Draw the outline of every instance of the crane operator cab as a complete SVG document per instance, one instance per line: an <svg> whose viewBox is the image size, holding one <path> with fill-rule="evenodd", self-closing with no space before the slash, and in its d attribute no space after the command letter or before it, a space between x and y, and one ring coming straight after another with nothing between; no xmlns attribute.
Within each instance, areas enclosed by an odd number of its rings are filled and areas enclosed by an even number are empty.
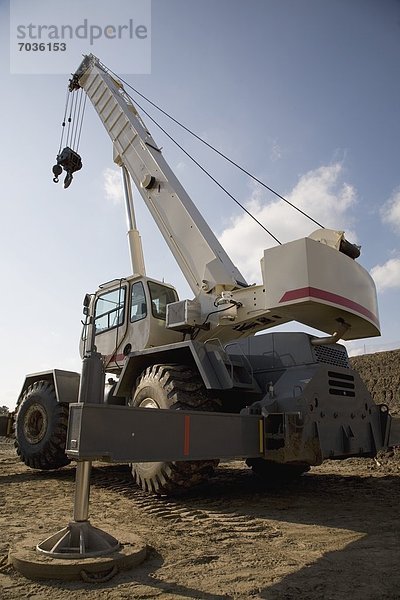
<svg viewBox="0 0 400 600"><path fill-rule="evenodd" d="M105 369L109 372L119 373L123 366L125 357L131 352L142 349L181 341L182 337L181 333L165 328L167 305L178 300L177 292L172 286L141 276L132 276L127 278L117 279L101 285L98 290L91 298L88 315L93 316L93 321L95 328L95 344L98 352L102 355ZM85 355L87 338L87 322L83 329L80 345L81 358Z"/></svg>

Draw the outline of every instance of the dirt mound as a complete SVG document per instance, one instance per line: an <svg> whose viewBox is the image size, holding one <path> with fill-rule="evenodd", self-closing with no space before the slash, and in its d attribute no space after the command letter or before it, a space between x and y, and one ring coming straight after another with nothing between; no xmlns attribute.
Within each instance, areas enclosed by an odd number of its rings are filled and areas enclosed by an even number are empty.
<svg viewBox="0 0 400 600"><path fill-rule="evenodd" d="M368 388L373 397L374 401L379 404L384 403L388 405L391 412L395 415L400 415L400 349L391 351L352 357L350 360L351 366L358 372Z"/></svg>

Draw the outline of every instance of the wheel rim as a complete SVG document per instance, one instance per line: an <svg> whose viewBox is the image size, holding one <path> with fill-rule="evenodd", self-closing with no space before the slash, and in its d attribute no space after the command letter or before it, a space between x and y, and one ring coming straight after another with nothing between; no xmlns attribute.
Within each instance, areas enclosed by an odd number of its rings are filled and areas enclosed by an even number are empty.
<svg viewBox="0 0 400 600"><path fill-rule="evenodd" d="M35 403L29 407L25 415L23 425L24 435L28 442L32 444L37 444L44 438L47 428L47 414L44 408L39 404Z"/></svg>
<svg viewBox="0 0 400 600"><path fill-rule="evenodd" d="M160 408L158 404L154 399L150 397L147 397L142 400L138 406L139 408L143 408L158 409ZM148 471L153 468L154 462L138 462L136 463L132 463L135 465L143 471Z"/></svg>
<svg viewBox="0 0 400 600"><path fill-rule="evenodd" d="M153 398L147 397L146 398L142 400L138 406L138 407L143 408L148 408L159 409L159 405L158 404Z"/></svg>

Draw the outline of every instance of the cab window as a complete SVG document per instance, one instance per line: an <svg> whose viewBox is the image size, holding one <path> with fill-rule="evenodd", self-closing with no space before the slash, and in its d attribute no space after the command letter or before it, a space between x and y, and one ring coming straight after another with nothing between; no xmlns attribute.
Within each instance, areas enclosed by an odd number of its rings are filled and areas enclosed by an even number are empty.
<svg viewBox="0 0 400 600"><path fill-rule="evenodd" d="M141 320L147 316L147 306L144 289L142 282L137 282L132 285L131 294L131 311L130 318L131 322L135 322Z"/></svg>
<svg viewBox="0 0 400 600"><path fill-rule="evenodd" d="M126 287L122 287L117 289L107 292L98 297L95 306L95 323L96 335L119 326L124 322Z"/></svg>
<svg viewBox="0 0 400 600"><path fill-rule="evenodd" d="M149 281L148 284L149 289L151 298L151 307L153 316L158 319L166 320L166 305L177 301L178 297L175 290L157 283Z"/></svg>

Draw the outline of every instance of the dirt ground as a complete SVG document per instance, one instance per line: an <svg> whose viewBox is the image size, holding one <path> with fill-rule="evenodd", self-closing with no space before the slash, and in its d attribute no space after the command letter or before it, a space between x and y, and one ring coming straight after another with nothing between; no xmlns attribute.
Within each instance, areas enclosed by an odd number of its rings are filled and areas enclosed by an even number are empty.
<svg viewBox="0 0 400 600"><path fill-rule="evenodd" d="M113 534L115 529L133 532L141 536L149 548L148 557L142 565L118 574L107 583L90 584L82 582L30 581L8 566L8 549L29 534L38 543L68 523L72 514L75 470L73 466L51 473L32 471L18 461L11 441L0 437L0 600L27 598L31 600L77 600L84 596L87 600L148 599L197 599L338 600L350 596L352 600L400 600L400 447L375 459L350 459L339 462L328 461L293 483L274 487L261 483L241 461L222 464L208 485L178 499L154 498L134 487L127 466L96 463L92 471L91 504L91 523ZM393 414L400 415L400 350L352 358L352 366L360 372L376 402L387 402Z"/></svg>
<svg viewBox="0 0 400 600"><path fill-rule="evenodd" d="M91 523L113 534L114 528L133 531L141 536L149 546L148 559L140 566L117 575L107 583L96 583L27 580L6 564L10 546L31 531L37 543L69 522L71 516L75 469L71 466L56 473L34 472L18 462L11 442L3 439L0 445L0 596L3 600L20 598L61 600L138 598L183 599L313 599L335 600L351 596L352 600L394 600L400 597L400 451L379 457L379 461L352 459L339 463L329 461L293 483L273 488L261 483L242 462L223 464L206 487L180 499L153 499L132 486L127 467L96 464L93 471L91 497Z"/></svg>

